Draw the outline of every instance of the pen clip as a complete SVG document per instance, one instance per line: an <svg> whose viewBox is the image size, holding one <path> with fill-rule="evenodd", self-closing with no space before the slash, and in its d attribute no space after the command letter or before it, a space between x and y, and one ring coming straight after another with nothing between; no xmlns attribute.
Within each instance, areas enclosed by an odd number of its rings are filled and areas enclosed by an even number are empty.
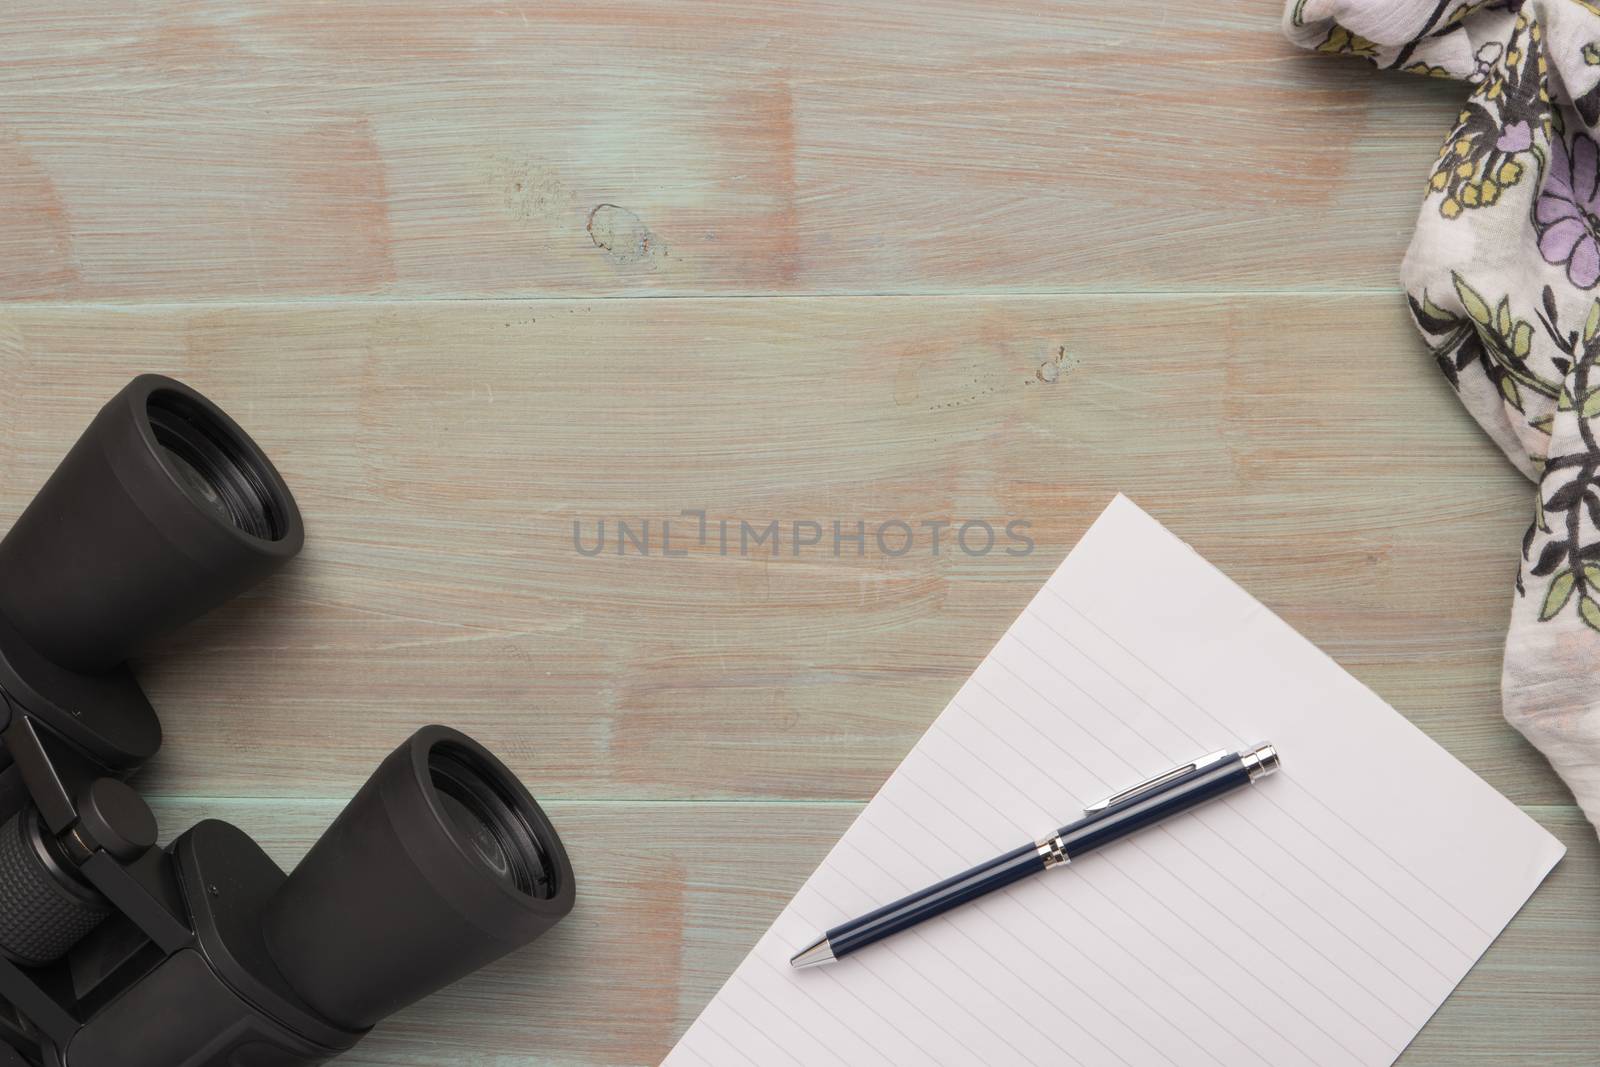
<svg viewBox="0 0 1600 1067"><path fill-rule="evenodd" d="M1084 810L1086 814L1093 814L1107 809L1112 806L1132 799L1158 787L1182 775L1213 765L1228 757L1230 753L1227 749L1210 753L1141 782L1129 788L1088 806Z"/></svg>

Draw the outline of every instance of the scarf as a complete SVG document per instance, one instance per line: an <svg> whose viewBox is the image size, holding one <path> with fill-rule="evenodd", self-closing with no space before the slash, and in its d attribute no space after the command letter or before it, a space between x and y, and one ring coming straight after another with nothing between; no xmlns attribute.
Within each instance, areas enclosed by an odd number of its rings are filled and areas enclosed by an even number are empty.
<svg viewBox="0 0 1600 1067"><path fill-rule="evenodd" d="M1467 408L1514 464L1536 485L1514 590L1502 679L1504 717L1549 758L1594 826L1600 826L1600 365L1600 0L1289 0L1284 29L1293 42L1316 51L1359 56L1378 66L1466 82L1465 100L1426 179L1417 227L1400 272L1410 309L1428 352Z"/></svg>

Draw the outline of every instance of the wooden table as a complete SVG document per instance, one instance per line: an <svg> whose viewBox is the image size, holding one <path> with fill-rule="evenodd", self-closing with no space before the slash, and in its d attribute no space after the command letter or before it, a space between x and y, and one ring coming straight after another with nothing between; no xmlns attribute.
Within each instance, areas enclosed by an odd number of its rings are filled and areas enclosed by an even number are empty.
<svg viewBox="0 0 1600 1067"><path fill-rule="evenodd" d="M223 402L269 449L298 493L311 535L302 561L254 593L152 650L141 670L166 725L168 746L141 779L170 835L205 815L235 820L292 864L386 751L422 722L449 721L494 746L547 803L571 847L583 887L572 919L530 950L395 1018L341 1064L655 1064L1114 491L1125 490L1566 842L1570 855L1406 1054L1404 1065L1594 1064L1600 1053L1600 845L1556 776L1498 716L1500 649L1530 490L1462 411L1412 334L1395 279L1429 163L1464 90L1289 49L1270 0L1145 5L1033 0L521 3L59 3L6 13L0 58L0 524L10 522L99 404L137 370L172 372ZM693 525L685 509L734 522L1030 520L1034 554L782 554L580 555L600 520Z"/></svg>

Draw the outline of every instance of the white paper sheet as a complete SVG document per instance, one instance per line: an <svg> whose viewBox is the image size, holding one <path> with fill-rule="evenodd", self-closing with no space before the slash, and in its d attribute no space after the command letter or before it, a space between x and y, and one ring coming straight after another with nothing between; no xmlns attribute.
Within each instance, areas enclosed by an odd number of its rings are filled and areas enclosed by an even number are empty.
<svg viewBox="0 0 1600 1067"><path fill-rule="evenodd" d="M1118 496L992 651L667 1058L670 1067L741 1065L1099 1065L1380 1067L1396 1058L1564 853L1558 841L1127 499ZM795 972L787 960L824 930L1072 821L1086 804L1203 753L1268 740L1279 746L1283 770L1245 790L828 965Z"/></svg>

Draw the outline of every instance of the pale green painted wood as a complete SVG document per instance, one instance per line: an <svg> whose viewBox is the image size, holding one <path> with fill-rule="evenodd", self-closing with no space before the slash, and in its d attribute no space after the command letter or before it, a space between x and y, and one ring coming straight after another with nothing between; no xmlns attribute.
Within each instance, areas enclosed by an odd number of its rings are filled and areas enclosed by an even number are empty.
<svg viewBox="0 0 1600 1067"><path fill-rule="evenodd" d="M138 0L58 0L8 22L0 47L0 299L130 300L637 294L1304 289L1389 288L1434 154L1467 92L1463 85L1379 76L1364 64L1297 52L1279 36L1277 0L1133 3L965 0L789 0L773 3L612 0L326 3L244 0L156 7Z"/></svg>
<svg viewBox="0 0 1600 1067"><path fill-rule="evenodd" d="M144 671L172 741L154 768L165 790L191 795L345 795L379 751L427 718L459 720L564 798L859 799L870 796L1112 495L1124 490L1518 803L1568 803L1566 789L1498 715L1497 670L1517 551L1533 493L1466 416L1417 344L1397 296L1372 296L836 298L21 308L0 312L1 526L24 505L97 405L138 369L165 369L218 396L261 438L296 489L310 529L305 557L286 573L158 650ZM1037 549L1028 557L933 555L927 536L912 554L737 556L738 522L776 519L857 522L1027 518ZM734 523L730 556L711 545L684 558L582 557L572 545L573 522L678 520L691 507Z"/></svg>

